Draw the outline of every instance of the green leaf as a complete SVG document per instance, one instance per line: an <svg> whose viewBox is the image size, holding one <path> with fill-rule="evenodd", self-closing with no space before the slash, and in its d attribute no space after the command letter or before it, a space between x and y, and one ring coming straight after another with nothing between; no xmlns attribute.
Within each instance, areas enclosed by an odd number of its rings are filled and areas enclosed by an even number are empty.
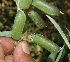
<svg viewBox="0 0 70 62"><path fill-rule="evenodd" d="M55 62L59 62L60 59L62 55L64 48L64 44L63 47L62 47L58 56Z"/></svg>
<svg viewBox="0 0 70 62"><path fill-rule="evenodd" d="M48 62L55 62L55 59L57 54L52 53L48 56L47 61Z"/></svg>
<svg viewBox="0 0 70 62"><path fill-rule="evenodd" d="M48 15L46 15L54 25L57 29L61 35L65 42L69 48L70 50L70 45L67 38L64 33L60 27L53 18L52 18Z"/></svg>

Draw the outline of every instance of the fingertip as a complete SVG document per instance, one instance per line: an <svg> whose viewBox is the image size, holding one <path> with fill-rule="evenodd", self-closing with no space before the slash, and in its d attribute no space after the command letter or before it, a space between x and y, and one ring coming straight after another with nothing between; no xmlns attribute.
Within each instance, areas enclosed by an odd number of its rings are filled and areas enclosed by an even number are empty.
<svg viewBox="0 0 70 62"><path fill-rule="evenodd" d="M29 44L26 42L21 42L21 44L23 52L27 53L25 54L30 54Z"/></svg>

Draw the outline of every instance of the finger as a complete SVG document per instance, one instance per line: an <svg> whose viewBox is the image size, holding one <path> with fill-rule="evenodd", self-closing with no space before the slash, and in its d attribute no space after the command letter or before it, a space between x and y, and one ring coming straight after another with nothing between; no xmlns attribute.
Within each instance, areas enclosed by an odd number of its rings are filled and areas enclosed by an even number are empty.
<svg viewBox="0 0 70 62"><path fill-rule="evenodd" d="M12 38L8 37L0 37L0 42L4 50L5 54L9 54L13 51L14 47L14 40Z"/></svg>
<svg viewBox="0 0 70 62"><path fill-rule="evenodd" d="M6 62L4 59L4 53L1 43L0 45L0 62Z"/></svg>
<svg viewBox="0 0 70 62"><path fill-rule="evenodd" d="M6 62L13 62L13 55L7 55L9 56L5 56L5 58Z"/></svg>
<svg viewBox="0 0 70 62"><path fill-rule="evenodd" d="M0 58L3 59L4 59L4 53L1 43L0 45Z"/></svg>
<svg viewBox="0 0 70 62"><path fill-rule="evenodd" d="M31 56L30 53L29 49L29 45L25 42L22 42L18 43L18 44L15 49L14 52L14 57L13 55L14 59L14 62L35 62Z"/></svg>
<svg viewBox="0 0 70 62"><path fill-rule="evenodd" d="M3 59L0 59L0 62L7 62Z"/></svg>

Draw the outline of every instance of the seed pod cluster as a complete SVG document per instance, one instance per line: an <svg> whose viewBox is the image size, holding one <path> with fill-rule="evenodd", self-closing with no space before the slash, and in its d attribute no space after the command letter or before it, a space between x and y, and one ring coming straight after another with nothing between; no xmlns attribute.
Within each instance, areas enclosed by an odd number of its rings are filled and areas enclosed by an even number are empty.
<svg viewBox="0 0 70 62"><path fill-rule="evenodd" d="M26 17L25 13L21 10L18 10L15 18L14 23L12 30L12 38L16 40L19 40L21 38L23 29L26 21Z"/></svg>

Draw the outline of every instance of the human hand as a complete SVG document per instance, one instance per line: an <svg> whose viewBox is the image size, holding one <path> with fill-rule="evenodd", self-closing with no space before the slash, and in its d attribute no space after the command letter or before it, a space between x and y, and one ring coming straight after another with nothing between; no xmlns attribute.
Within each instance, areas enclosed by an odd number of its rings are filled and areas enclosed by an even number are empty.
<svg viewBox="0 0 70 62"><path fill-rule="evenodd" d="M29 46L27 42L23 42L23 41L18 42L14 43L16 42L11 38L7 37L0 37L0 62L35 62L33 58L31 57L29 49Z"/></svg>

